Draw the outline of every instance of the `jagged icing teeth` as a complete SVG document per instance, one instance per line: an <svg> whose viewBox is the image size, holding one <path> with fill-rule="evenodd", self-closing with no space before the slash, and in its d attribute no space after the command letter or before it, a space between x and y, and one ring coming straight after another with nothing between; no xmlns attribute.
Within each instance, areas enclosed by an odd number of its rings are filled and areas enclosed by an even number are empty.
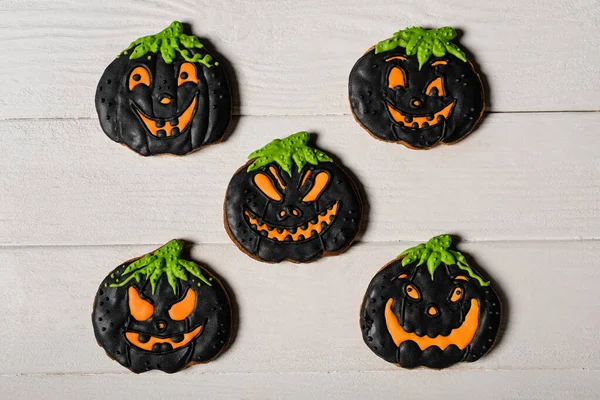
<svg viewBox="0 0 600 400"><path fill-rule="evenodd" d="M325 213L319 213L317 217L313 218L313 222L306 222L299 227L285 228L280 227L276 228L260 221L247 210L243 212L252 230L259 232L260 235L276 241L300 241L315 237L322 233L333 221L339 209L339 201L333 204L327 209Z"/></svg>
<svg viewBox="0 0 600 400"><path fill-rule="evenodd" d="M182 339L178 341L175 341L171 338L163 338L146 335L141 335L140 333L127 331L125 332L125 336L130 343L137 347L147 351L153 351L153 347L157 344L167 344L171 346L170 350L177 349L186 345L198 336L202 330L203 326L198 326L192 330L181 335ZM141 336L145 336L142 341L140 338Z"/></svg>
<svg viewBox="0 0 600 400"><path fill-rule="evenodd" d="M151 134L156 137L171 137L176 136L187 128L193 117L197 100L195 95L189 106L179 115L167 121L154 119L145 115L136 107L134 107L146 127Z"/></svg>
<svg viewBox="0 0 600 400"><path fill-rule="evenodd" d="M433 118L427 118L427 116L415 116L404 114L388 104L387 105L388 110L393 119L398 123L402 124L406 127L413 127L414 123L418 124L418 128L422 128L437 125L441 121L448 118L454 106L455 102L453 101L447 105L439 111L433 114Z"/></svg>

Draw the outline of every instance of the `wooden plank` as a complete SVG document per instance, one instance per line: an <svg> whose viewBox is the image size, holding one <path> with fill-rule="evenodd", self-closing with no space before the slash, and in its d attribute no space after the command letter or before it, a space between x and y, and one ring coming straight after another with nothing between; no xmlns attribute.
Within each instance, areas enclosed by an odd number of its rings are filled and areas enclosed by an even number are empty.
<svg viewBox="0 0 600 400"><path fill-rule="evenodd" d="M211 363L190 368L188 374L268 372L315 372L394 371L398 368L378 358L363 344L358 321L360 303L370 280L379 268L414 243L398 242L381 244L359 244L342 256L328 258L308 265L268 265L257 262L244 255L232 244L223 245L199 244L192 246L191 257L221 275L232 290L239 308L237 335L231 347L219 358ZM496 347L478 362L458 364L452 370L578 369L600 369L600 348L596 345L599 331L600 294L597 289L600 273L597 264L600 241L543 242L508 242L466 243L458 247L471 255L492 280L502 294L505 313L501 336ZM0 374L63 373L119 373L127 371L117 363L109 359L95 341L90 320L92 300L102 279L121 262L155 249L157 245L134 246L0 247L0 324L2 335Z"/></svg>
<svg viewBox="0 0 600 400"><path fill-rule="evenodd" d="M3 388L3 394L14 400L41 398L49 400L71 398L128 400L132 398L157 399L171 398L184 399L210 398L229 399L289 399L326 398L331 399L368 398L383 398L456 399L474 398L483 399L563 399L567 398L586 399L600 399L600 372L580 370L574 371L430 371L419 370L413 371L302 373L259 373L207 374L191 376L184 372L176 375L148 374L142 376L124 375L10 376L0 376L0 384Z"/></svg>
<svg viewBox="0 0 600 400"><path fill-rule="evenodd" d="M55 244L112 244L159 243L182 235L204 243L231 243L222 224L222 203L230 177L245 161L248 154L271 140L304 129L318 133L317 145L340 159L363 186L368 204L368 222L361 241L424 240L439 232L458 232L470 240L533 239L575 239L600 237L600 166L596 150L600 145L600 113L550 113L546 114L491 114L478 131L458 145L419 152L372 139L348 116L296 117L247 117L238 119L237 131L223 143L182 158L168 156L143 158L109 140L93 120L1 121L4 151L0 163L0 244L36 245Z"/></svg>
<svg viewBox="0 0 600 400"><path fill-rule="evenodd" d="M569 1L566 5L547 0L531 3L515 0L487 3L483 6L471 0L426 2L407 0L393 8L384 0L348 4L344 1L312 2L283 1L262 3L242 1L193 3L177 1L137 2L132 0L90 1L65 0L49 6L45 0L33 0L4 6L0 35L3 39L4 56L0 61L0 118L34 118L95 117L93 97L96 85L106 65L135 38L160 31L177 18L191 24L195 34L210 39L209 44L220 52L235 70L234 84L240 89L235 112L246 115L295 114L348 114L347 77L353 64L368 48L406 26L419 25L434 27L452 25L465 33L459 42L472 54L487 82L490 109L496 111L599 110L600 104L596 89L600 85L599 58L591 49L600 47L600 37L597 24L600 10L588 1Z"/></svg>

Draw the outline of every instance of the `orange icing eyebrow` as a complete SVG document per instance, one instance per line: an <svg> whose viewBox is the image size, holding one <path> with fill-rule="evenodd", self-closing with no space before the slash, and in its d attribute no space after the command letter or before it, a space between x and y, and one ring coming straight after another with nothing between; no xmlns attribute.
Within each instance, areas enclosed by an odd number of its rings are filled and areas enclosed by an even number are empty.
<svg viewBox="0 0 600 400"><path fill-rule="evenodd" d="M436 61L431 64L431 66L443 65L447 65L447 62L442 60L438 61Z"/></svg>
<svg viewBox="0 0 600 400"><path fill-rule="evenodd" d="M270 166L269 169L270 171L278 182L281 188L283 189L287 188L286 187L278 174L276 169L272 166Z"/></svg>
<svg viewBox="0 0 600 400"><path fill-rule="evenodd" d="M304 184L310 175L311 174L311 170L307 170L304 175L304 177L303 177L301 182L300 187L304 186Z"/></svg>
<svg viewBox="0 0 600 400"><path fill-rule="evenodd" d="M400 60L404 60L405 62L406 58L402 56L392 56L394 57L390 57L384 60L387 62L398 59Z"/></svg>

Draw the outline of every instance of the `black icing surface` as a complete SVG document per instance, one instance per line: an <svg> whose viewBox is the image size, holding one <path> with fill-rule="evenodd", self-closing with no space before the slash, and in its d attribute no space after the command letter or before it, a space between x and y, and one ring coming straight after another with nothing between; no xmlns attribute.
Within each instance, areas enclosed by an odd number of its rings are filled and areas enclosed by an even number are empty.
<svg viewBox="0 0 600 400"><path fill-rule="evenodd" d="M362 207L357 190L348 175L335 162L322 162L315 166L307 164L300 173L294 165L291 177L274 163L249 173L247 171L247 165L238 170L231 180L227 190L225 202L225 225L230 236L241 249L253 257L266 262L280 262L286 260L297 262L310 262L325 254L337 254L349 246L358 232L362 216ZM325 213L337 202L338 208L333 221L318 234L296 241L278 241L262 235L253 228L243 212L248 210L260 221L273 228L287 229L294 233L294 228L301 229L308 226L311 221L318 221L319 215ZM253 176L257 173L263 173L273 178L269 167L275 168L286 187L282 193L282 201L278 202L271 200L260 191L253 182ZM330 178L328 184L316 201L307 204L301 200L314 183L315 176L320 172L326 172ZM296 208L299 215L295 216L288 212L285 218L281 218L279 214L283 210L289 211ZM311 172L303 187L301 182L307 170Z"/></svg>
<svg viewBox="0 0 600 400"><path fill-rule="evenodd" d="M210 278L211 287L203 282L198 286L198 279L190 275L188 281L177 280L177 294L174 294L165 274L158 281L156 292L153 296L150 283L144 278L137 282L133 280L122 287L110 287L116 280L110 276L118 277L133 260L116 268L101 283L94 301L92 320L95 336L100 346L104 348L108 356L134 372L139 373L155 369L170 373L177 372L190 364L208 362L219 354L229 342L232 318L230 301L224 287L211 273L200 267L205 277ZM183 347L175 350L168 344L156 344L151 351L140 349L130 343L125 336L125 331L141 333L140 342L146 342L152 336L168 337L175 342L181 342L183 333L190 331L199 326L203 326L199 336ZM131 315L128 303L128 290L129 286L134 286L143 298L153 304L154 312L150 318L144 321L136 321ZM196 305L190 316L181 321L172 320L168 313L169 308L184 296L188 289L196 292Z"/></svg>
<svg viewBox="0 0 600 400"><path fill-rule="evenodd" d="M474 128L480 117L484 107L483 88L479 77L470 63L464 62L449 54L442 57L433 57L419 70L417 56L407 56L404 48L398 47L393 50L377 54L371 49L358 60L351 71L349 79L349 95L352 111L358 122L368 131L381 140L402 143L412 148L426 149L441 143L451 143L460 140ZM388 104L409 117L407 123L411 123L411 116L429 117L433 122L435 113L451 102L455 102L449 117L429 126L423 126L416 128L394 121L387 108ZM388 77L390 72L393 67L399 67L404 73L405 87L388 88ZM438 77L442 77L444 93L439 97L437 92L425 94L427 85ZM387 58L403 56L406 60L397 59L386 62ZM442 60L446 65L431 65ZM415 100L420 104L416 107Z"/></svg>
<svg viewBox="0 0 600 400"><path fill-rule="evenodd" d="M192 151L221 140L231 119L232 102L230 88L223 65L219 64L209 68L199 63L191 63L196 67L198 83L186 82L179 86L180 66L186 62L180 55L170 64L166 63L159 54L132 60L126 55L122 54L107 67L98 84L96 92L95 103L100 123L107 136L118 143L122 143L143 156L165 153L183 155ZM159 126L169 122L177 125L178 119L192 101L195 97L197 102L191 122L181 132L178 127L169 138L163 131L157 136L151 135L135 109L158 121ZM130 90L129 85L130 73L138 66L145 67L150 73L150 86L139 85ZM160 100L165 96L171 98L170 104L163 104ZM203 47L202 54L208 53ZM197 51L193 49L189 52L193 54Z"/></svg>
<svg viewBox="0 0 600 400"><path fill-rule="evenodd" d="M483 287L473 278L466 281L452 279L454 276L467 274L455 265L449 266L442 263L436 271L432 281L426 264L416 267L417 262L402 267L400 259L389 264L377 273L370 283L364 298L360 313L360 323L364 341L375 354L389 362L408 368L423 366L431 368L444 368L461 361L471 362L477 360L491 348L495 340L501 321L501 303L496 293L491 285ZM470 308L471 299L477 299L479 306L479 323L474 337L470 344L462 350L453 344L442 350L436 345L421 350L415 341L407 340L396 346L387 328L384 313L389 298L393 299L392 310L404 330L422 336L435 337L439 335L447 336L454 329L459 328ZM409 283L418 290L421 297L417 302L406 295L406 287ZM464 291L463 298L455 303L449 300L451 291L458 286ZM434 317L430 316L426 311L433 304L440 312ZM407 274L406 278L399 279L400 274Z"/></svg>

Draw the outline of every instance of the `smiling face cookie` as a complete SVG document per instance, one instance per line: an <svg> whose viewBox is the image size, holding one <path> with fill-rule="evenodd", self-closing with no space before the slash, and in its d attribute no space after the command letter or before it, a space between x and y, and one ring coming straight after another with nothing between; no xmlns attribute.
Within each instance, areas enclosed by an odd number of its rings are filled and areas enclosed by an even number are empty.
<svg viewBox="0 0 600 400"><path fill-rule="evenodd" d="M489 281L485 281L468 263L460 252L450 249L451 241L449 235L442 235L402 253L398 259L390 263L380 270L370 283L361 308L361 326L364 341L371 350L383 359L405 368L423 366L431 368L444 368L461 361L470 362L476 361L488 351L494 343L501 320L501 306L500 301Z"/></svg>
<svg viewBox="0 0 600 400"><path fill-rule="evenodd" d="M137 39L107 67L98 85L96 93L96 107L101 125L105 133L114 141L125 144L133 150L145 156L164 153L182 155L204 146L221 140L231 118L231 97L229 85L223 68L207 51L195 36L184 35L181 23L175 21L161 33Z"/></svg>
<svg viewBox="0 0 600 400"><path fill-rule="evenodd" d="M400 143L412 148L427 149L441 143L450 144L459 140L471 132L482 115L484 107L483 91L480 79L463 52L452 41L457 33L451 28L443 28L436 30L427 30L420 28L408 28L394 34L393 38L381 42L358 60L351 72L349 82L349 93L352 110L356 119L369 133L382 140Z"/></svg>
<svg viewBox="0 0 600 400"><path fill-rule="evenodd" d="M154 252L119 266L107 276L100 286L95 299L92 318L96 339L109 356L136 373L157 369L170 373L177 372L190 364L208 362L218 354L228 343L231 330L231 309L228 296L221 283L207 271L193 262L182 259L180 255L182 248L181 242L173 240Z"/></svg>
<svg viewBox="0 0 600 400"><path fill-rule="evenodd" d="M252 161L236 172L228 187L225 203L225 226L232 240L245 252L255 258L269 262L279 262L287 259L296 262L309 262L323 255L331 255L339 253L349 246L358 232L361 219L362 208L357 191L347 174L324 152L306 146L310 136L305 132L300 132L282 140L276 140L248 156Z"/></svg>

